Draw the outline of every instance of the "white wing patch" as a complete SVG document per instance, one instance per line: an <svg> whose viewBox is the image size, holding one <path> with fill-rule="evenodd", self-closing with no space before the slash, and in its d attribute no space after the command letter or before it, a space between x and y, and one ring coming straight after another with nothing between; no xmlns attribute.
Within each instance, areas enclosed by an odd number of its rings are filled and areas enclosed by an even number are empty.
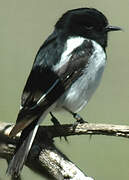
<svg viewBox="0 0 129 180"><path fill-rule="evenodd" d="M66 42L65 46L64 47L64 51L62 55L61 54L61 58L59 62L60 63L58 63L53 67L54 71L56 71L62 67L60 66L63 66L68 60L69 62L69 58L70 58L72 54L71 54L73 50L77 48L78 47L83 44L84 40L86 40L85 38L81 37L70 37Z"/></svg>

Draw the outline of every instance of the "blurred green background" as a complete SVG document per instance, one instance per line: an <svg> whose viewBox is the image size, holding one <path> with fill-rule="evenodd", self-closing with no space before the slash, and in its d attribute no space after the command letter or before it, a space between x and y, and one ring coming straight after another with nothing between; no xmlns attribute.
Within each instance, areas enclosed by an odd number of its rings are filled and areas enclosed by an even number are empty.
<svg viewBox="0 0 129 180"><path fill-rule="evenodd" d="M57 20L66 10L81 7L94 7L99 9L108 17L110 24L119 26L123 28L123 32L114 32L110 33L107 51L108 57L108 63L100 86L86 108L80 112L81 116L86 117L87 122L122 124L129 124L129 0L120 1L104 0L46 0L21 0L23 1L15 0L0 0L0 121L15 122L20 102L20 97L26 80L29 73L37 51L43 42L52 31L54 25ZM97 180L115 180L113 179L122 180L129 180L129 140L122 138L102 136L93 136L90 141L89 136L75 136L69 138L69 144L58 139L55 140L56 145L74 162L87 174L93 177ZM22 172L24 180L29 178L39 180L44 179L29 170L25 167ZM7 167L5 160L0 159L0 180L5 180L10 179L4 175ZM62 120L62 123L69 123L74 121L69 114L64 120L62 115L57 115L58 118ZM49 124L48 117L45 122L45 124Z"/></svg>

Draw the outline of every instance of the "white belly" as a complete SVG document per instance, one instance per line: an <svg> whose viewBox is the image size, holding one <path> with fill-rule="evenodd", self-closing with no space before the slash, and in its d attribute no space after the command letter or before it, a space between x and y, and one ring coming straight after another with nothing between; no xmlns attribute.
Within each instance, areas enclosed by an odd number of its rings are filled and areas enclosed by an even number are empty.
<svg viewBox="0 0 129 180"><path fill-rule="evenodd" d="M54 110L61 110L61 107L65 107L70 110L74 112L77 112L81 110L88 102L90 98L98 86L100 82L104 69L106 62L106 56L104 51L100 45L94 41L92 41L95 50L89 61L89 63L88 67L85 67L85 69L84 73L79 79L75 81L71 87L65 92L57 102L56 109Z"/></svg>

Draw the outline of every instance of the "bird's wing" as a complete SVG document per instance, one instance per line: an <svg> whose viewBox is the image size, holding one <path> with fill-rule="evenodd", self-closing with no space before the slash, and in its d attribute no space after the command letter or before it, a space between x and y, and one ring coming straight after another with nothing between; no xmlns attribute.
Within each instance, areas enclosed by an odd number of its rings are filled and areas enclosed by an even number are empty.
<svg viewBox="0 0 129 180"><path fill-rule="evenodd" d="M56 58L60 58L61 57L58 51L58 44L56 39L54 35L53 39L51 36L50 40L52 43L47 42L46 45L41 48L36 57L36 59L33 65L32 70L29 76L23 92L22 97L21 105L22 107L18 115L18 117L15 125L10 134L11 137L15 136L17 133L25 128L31 123L41 117L42 113L46 111L71 85L74 81L78 79L83 73L84 68L88 64L88 60L92 53L91 49L92 45L91 41L89 42L85 41L81 46L73 50L73 52L66 58L70 58L58 68L54 69L51 65L51 61L53 61L54 62ZM52 45L50 44L54 44L55 48L51 52ZM47 51L46 49L47 46Z"/></svg>

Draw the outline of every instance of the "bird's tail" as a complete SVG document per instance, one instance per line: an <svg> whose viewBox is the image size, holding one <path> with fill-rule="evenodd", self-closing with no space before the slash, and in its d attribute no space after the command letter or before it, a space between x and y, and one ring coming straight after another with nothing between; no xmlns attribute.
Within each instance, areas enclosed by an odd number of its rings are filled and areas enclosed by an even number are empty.
<svg viewBox="0 0 129 180"><path fill-rule="evenodd" d="M42 115L40 114L32 121L31 122L28 126L23 126L25 127L22 131L18 144L17 144L15 152L13 157L9 164L8 168L6 172L7 175L11 175L15 177L17 177L19 176L25 162L27 158L28 154L30 150L35 137L40 123L43 121L50 110L52 107L53 109L54 104L47 108L47 109ZM12 129L12 135L11 133L12 138L17 132L18 134L19 130L17 130L17 125L16 128L14 126L14 132ZM32 118L34 118L32 113L31 119ZM25 117L24 118L25 120Z"/></svg>
<svg viewBox="0 0 129 180"><path fill-rule="evenodd" d="M31 147L37 131L38 129L39 124L36 124L36 125L22 141L22 137L23 138L21 134L20 143L20 147L17 147L16 152L9 164L7 171L6 170L7 175L11 175L15 177L18 177L20 173L20 171L21 171L26 160L28 154ZM22 133L24 134L24 129Z"/></svg>

